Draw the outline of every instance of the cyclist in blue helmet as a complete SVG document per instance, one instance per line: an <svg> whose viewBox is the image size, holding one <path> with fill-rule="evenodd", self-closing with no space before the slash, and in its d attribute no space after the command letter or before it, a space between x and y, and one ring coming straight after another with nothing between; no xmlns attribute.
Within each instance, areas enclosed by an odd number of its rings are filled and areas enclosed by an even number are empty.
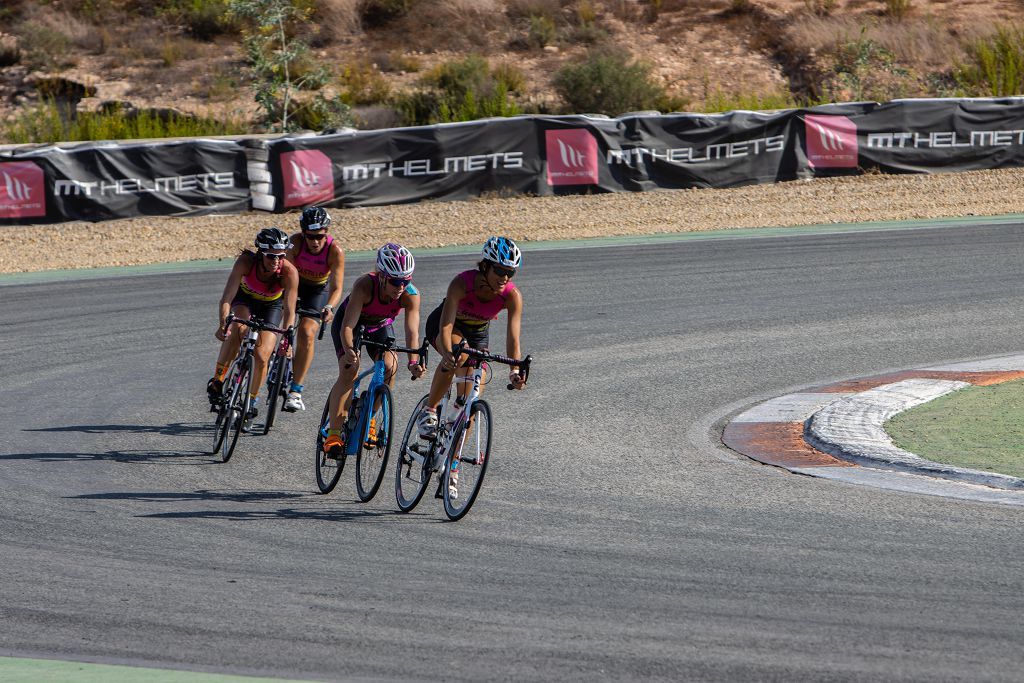
<svg viewBox="0 0 1024 683"><path fill-rule="evenodd" d="M488 351L490 322L503 310L507 312L506 356L520 359L520 331L523 308L522 294L512 281L522 262L522 254L514 241L506 237L492 236L485 242L477 268L461 272L449 284L446 297L428 317L426 325L426 337L442 358L434 372L427 404L416 422L420 438L432 439L437 427L437 408L456 375L463 376L470 374L470 369L462 367L467 359L463 356L456 362L452 348L464 339L471 348ZM524 389L525 383L517 368L512 368L508 379L515 389Z"/></svg>

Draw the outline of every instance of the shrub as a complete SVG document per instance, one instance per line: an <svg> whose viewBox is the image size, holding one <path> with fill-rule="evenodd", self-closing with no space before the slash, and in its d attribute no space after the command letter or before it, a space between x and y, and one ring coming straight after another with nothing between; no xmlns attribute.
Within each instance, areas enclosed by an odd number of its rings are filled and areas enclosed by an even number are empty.
<svg viewBox="0 0 1024 683"><path fill-rule="evenodd" d="M525 80L521 72L509 65L501 65L493 70L489 69L487 61L480 56L470 56L464 59L440 64L425 75L419 83L423 88L397 97L393 105L402 115L407 125L421 125L443 122L464 121L496 116L512 116L522 112L510 98L510 93L523 87Z"/></svg>
<svg viewBox="0 0 1024 683"><path fill-rule="evenodd" d="M897 20L901 20L911 12L912 8L912 0L885 0L886 7L885 12L887 15Z"/></svg>
<svg viewBox="0 0 1024 683"><path fill-rule="evenodd" d="M804 106L812 106L817 103L798 100L791 92L781 90L774 93L760 94L745 94L727 93L717 88L706 97L702 111L712 113L739 110L761 111L779 109L789 109Z"/></svg>
<svg viewBox="0 0 1024 683"><path fill-rule="evenodd" d="M364 0L360 8L360 19L364 27L378 27L383 26L408 13L412 6L414 0Z"/></svg>
<svg viewBox="0 0 1024 683"><path fill-rule="evenodd" d="M341 97L342 101L349 105L364 105L380 103L386 101L390 95L390 87L387 81L374 65L363 61L349 63L343 67L339 79L343 91Z"/></svg>
<svg viewBox="0 0 1024 683"><path fill-rule="evenodd" d="M169 0L156 10L157 15L182 26L187 33L198 40L209 41L219 35L237 33L239 26L229 13L228 0Z"/></svg>
<svg viewBox="0 0 1024 683"><path fill-rule="evenodd" d="M253 132L247 121L229 118L204 118L173 114L167 115L151 112L126 112L119 107L96 113L80 113L73 120L67 121L61 115L60 109L54 101L50 100L22 110L13 120L0 125L0 138L14 144L47 143L77 141L178 137L200 137L214 135L238 135Z"/></svg>
<svg viewBox="0 0 1024 683"><path fill-rule="evenodd" d="M541 49L547 45L551 44L555 41L557 34L556 26L552 19L544 15L534 15L530 17L530 24L528 36L528 42L530 46Z"/></svg>
<svg viewBox="0 0 1024 683"><path fill-rule="evenodd" d="M828 16L837 7L837 0L804 0L804 4L807 11L817 16Z"/></svg>
<svg viewBox="0 0 1024 683"><path fill-rule="evenodd" d="M13 36L0 36L0 68L17 64L21 58L21 51L19 47L18 40Z"/></svg>
<svg viewBox="0 0 1024 683"><path fill-rule="evenodd" d="M1014 25L997 27L995 34L968 42L965 46L968 61L963 64L958 64L954 70L954 78L968 95L997 96L1021 95L1024 88L1024 26Z"/></svg>
<svg viewBox="0 0 1024 683"><path fill-rule="evenodd" d="M631 60L629 53L620 49L591 50L585 57L563 67L555 74L554 87L573 113L598 113L614 115L629 111L662 108L667 98L665 89L653 80L650 64Z"/></svg>
<svg viewBox="0 0 1024 683"><path fill-rule="evenodd" d="M30 68L36 69L40 68L49 69L67 65L71 62L70 39L63 33L39 23L29 22L21 25L20 32L24 48L22 61Z"/></svg>

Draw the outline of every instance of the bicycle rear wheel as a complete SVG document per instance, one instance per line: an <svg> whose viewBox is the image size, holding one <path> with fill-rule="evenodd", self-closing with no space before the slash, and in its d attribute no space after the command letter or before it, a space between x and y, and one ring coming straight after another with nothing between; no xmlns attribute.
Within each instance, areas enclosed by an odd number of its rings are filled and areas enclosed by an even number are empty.
<svg viewBox="0 0 1024 683"><path fill-rule="evenodd" d="M329 416L330 406L330 394L324 406L317 434L316 447L316 478L318 487L321 493L326 494L331 492L336 485L344 468L345 458L335 459L329 458L323 448L330 422Z"/></svg>
<svg viewBox="0 0 1024 683"><path fill-rule="evenodd" d="M228 410L227 408L230 395L225 395L225 391L233 387L237 371L235 365L233 364L229 373L222 385L221 395L217 407L217 415L214 427L214 437L212 449L209 453L216 454L221 450L222 444L228 432L227 426L228 422L227 418Z"/></svg>
<svg viewBox="0 0 1024 683"><path fill-rule="evenodd" d="M281 404L280 394L286 371L287 357L274 353L268 371L267 394L266 407L267 413L264 426L263 435L268 434L274 423L277 412Z"/></svg>
<svg viewBox="0 0 1024 683"><path fill-rule="evenodd" d="M251 357L245 361L240 376L231 389L231 396L228 403L226 429L227 435L222 444L221 450L222 456L222 462L228 462L231 458L244 424L249 403L248 399L250 392L252 376L252 367L253 361Z"/></svg>
<svg viewBox="0 0 1024 683"><path fill-rule="evenodd" d="M446 514L450 520L455 521L467 514L479 493L490 458L492 422L489 405L484 400L478 400L472 405L469 423L463 424L453 436L451 452L445 464L442 484L444 508Z"/></svg>
<svg viewBox="0 0 1024 683"><path fill-rule="evenodd" d="M416 421L421 411L427 402L428 396L424 396L417 404L408 422L396 459L396 469L395 488L397 505L402 512L410 512L421 500L431 477L430 461L432 457L432 447L428 449L425 442L420 441L416 429ZM413 446L418 446L423 453L411 450Z"/></svg>
<svg viewBox="0 0 1024 683"><path fill-rule="evenodd" d="M392 433L393 406L390 388L386 385L381 385L375 390L373 400L364 404L364 408L371 417L363 423L363 429L356 456L356 486L359 499L363 502L368 502L375 496L383 480L390 452Z"/></svg>

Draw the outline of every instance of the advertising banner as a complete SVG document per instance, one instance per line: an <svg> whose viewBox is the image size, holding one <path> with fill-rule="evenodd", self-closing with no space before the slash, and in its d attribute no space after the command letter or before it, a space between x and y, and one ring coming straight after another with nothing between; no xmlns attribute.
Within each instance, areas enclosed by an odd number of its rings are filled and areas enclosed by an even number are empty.
<svg viewBox="0 0 1024 683"><path fill-rule="evenodd" d="M207 213L238 213L250 207L245 155L241 147L233 141L195 140L157 144L89 144L66 149L51 147L28 150L20 154L0 157L0 223L36 223L80 220L97 221L148 215L199 215Z"/></svg>

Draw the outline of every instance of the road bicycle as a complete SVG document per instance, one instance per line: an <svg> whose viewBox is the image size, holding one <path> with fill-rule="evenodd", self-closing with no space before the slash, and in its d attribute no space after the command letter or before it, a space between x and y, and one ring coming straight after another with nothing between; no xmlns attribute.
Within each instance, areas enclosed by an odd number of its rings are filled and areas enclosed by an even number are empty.
<svg viewBox="0 0 1024 683"><path fill-rule="evenodd" d="M281 335L276 349L271 358L267 378L267 414L265 419L263 435L268 434L273 425L278 411L287 397L293 379L292 366L293 361L291 352L295 343L295 328L292 328L291 334ZM322 312L309 309L300 309L297 313L299 318L305 317L319 319L320 325L318 339L322 339L325 329Z"/></svg>
<svg viewBox="0 0 1024 683"><path fill-rule="evenodd" d="M490 458L493 422L489 404L479 396L485 373L490 380L489 363L498 363L519 368L524 380L528 379L532 356L519 360L470 348L463 340L452 351L457 362L462 353L472 359L474 372L469 377L456 377L457 382L470 385L468 390L449 390L438 409L438 425L434 440L425 441L418 438L416 420L428 401L428 396L424 396L417 405L407 425L397 458L395 483L396 499L399 509L404 512L412 511L423 497L433 473L439 472L439 497L443 498L444 512L453 522L466 515L478 496ZM514 389L510 382L506 388Z"/></svg>
<svg viewBox="0 0 1024 683"><path fill-rule="evenodd" d="M262 330L288 335L291 331L268 325L252 316L248 321L237 318L232 314L226 319L224 330L228 329L233 322L247 327L235 359L223 384L220 397L210 408L217 413L214 429L214 443L211 454L220 451L222 462L226 462L231 458L240 433L248 429L246 422L251 403L250 392L255 360L255 350Z"/></svg>
<svg viewBox="0 0 1024 683"><path fill-rule="evenodd" d="M393 337L382 343L365 340L358 333L354 343L357 353L364 347L377 347L383 352L371 368L358 375L353 384L351 403L342 436L345 446L344 454L337 458L331 457L323 448L330 424L330 395L325 404L317 434L316 451L316 477L319 490L325 494L332 491L340 478L346 459L354 455L356 464L355 476L357 493L360 501L367 502L373 498L381 485L389 458L392 438L393 404L391 391L385 380L386 366L384 360L384 353L411 353L419 355L420 365L427 366L427 342L417 349L396 346ZM367 377L371 379L366 390L359 392L359 384Z"/></svg>

